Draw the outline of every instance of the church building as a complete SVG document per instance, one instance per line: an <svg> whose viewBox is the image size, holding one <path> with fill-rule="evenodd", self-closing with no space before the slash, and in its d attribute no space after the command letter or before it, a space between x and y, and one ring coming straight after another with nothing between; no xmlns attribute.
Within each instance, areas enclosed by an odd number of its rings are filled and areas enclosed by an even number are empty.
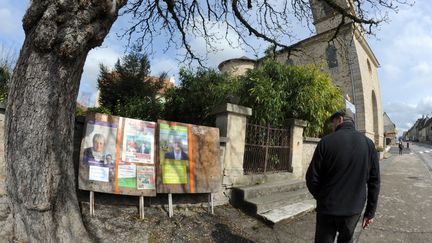
<svg viewBox="0 0 432 243"><path fill-rule="evenodd" d="M356 116L356 128L374 141L377 146L384 146L384 128L380 86L377 70L380 64L365 39L363 27L347 19L341 24L342 16L326 4L318 0L310 0L313 15L316 34L290 46L291 51L282 49L276 53L276 59L280 62L290 65L304 65L313 63L322 67L323 71L330 74L334 82L341 90L344 97L349 97L351 103L355 104ZM254 60L244 57L226 60L219 64L219 70L235 75L240 75L245 73L247 69L252 69L258 65L262 59ZM347 9L355 9L351 0L335 0L336 4Z"/></svg>

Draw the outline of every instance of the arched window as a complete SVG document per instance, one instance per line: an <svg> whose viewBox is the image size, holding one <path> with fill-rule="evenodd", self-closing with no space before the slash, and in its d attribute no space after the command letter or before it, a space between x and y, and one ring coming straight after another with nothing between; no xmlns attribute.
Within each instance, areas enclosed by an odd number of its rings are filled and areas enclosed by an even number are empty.
<svg viewBox="0 0 432 243"><path fill-rule="evenodd" d="M337 52L336 48L332 45L329 45L326 49L326 57L329 69L330 68L334 68L338 66L337 56L336 52Z"/></svg>

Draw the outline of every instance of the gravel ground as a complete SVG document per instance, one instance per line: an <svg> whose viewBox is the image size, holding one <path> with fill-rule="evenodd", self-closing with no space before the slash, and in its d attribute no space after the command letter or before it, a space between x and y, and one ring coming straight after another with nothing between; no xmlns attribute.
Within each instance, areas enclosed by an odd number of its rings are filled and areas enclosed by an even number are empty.
<svg viewBox="0 0 432 243"><path fill-rule="evenodd" d="M138 206L123 205L95 204L95 216L89 217L89 202L81 202L83 221L93 242L120 242L124 243L135 242L218 242L239 242L313 242L313 234L315 225L314 221L315 213L309 213L289 222L282 222L275 225L268 225L257 219L248 215L230 205L216 206L214 215L210 214L207 207L201 206L181 206L174 208L174 216L169 219L166 206L145 206L145 219L139 219ZM10 223L10 211L5 197L0 197L0 242L9 242L11 230Z"/></svg>
<svg viewBox="0 0 432 243"><path fill-rule="evenodd" d="M93 242L120 242L124 243L135 242L223 242L300 242L313 242L313 234L315 225L314 221L315 213L309 213L289 222L282 222L275 225L269 225L229 205L217 206L213 215L209 213L208 206L189 206L181 205L174 208L174 216L169 219L166 205L145 206L145 219L139 219L137 205L127 205L95 204L95 216L89 217L89 202L82 201L81 206L84 223ZM10 212L6 197L0 197L0 242L10 242L11 231Z"/></svg>
<svg viewBox="0 0 432 243"><path fill-rule="evenodd" d="M94 217L88 217L88 203L83 203L84 222L94 242L209 242L312 242L314 229L314 213L309 213L289 222L282 222L275 225L268 225L228 205L215 207L215 215L208 213L208 209L203 207L191 207L175 208L173 217L169 219L166 208L160 207L145 207L145 220L138 219L138 208L129 206L118 206L96 205L96 212Z"/></svg>

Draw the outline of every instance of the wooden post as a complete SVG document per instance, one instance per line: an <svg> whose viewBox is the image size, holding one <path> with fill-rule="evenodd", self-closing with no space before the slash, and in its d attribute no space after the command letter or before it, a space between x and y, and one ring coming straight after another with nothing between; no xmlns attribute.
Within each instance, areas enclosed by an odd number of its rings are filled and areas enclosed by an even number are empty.
<svg viewBox="0 0 432 243"><path fill-rule="evenodd" d="M90 191L90 216L94 216L94 192L92 191Z"/></svg>
<svg viewBox="0 0 432 243"><path fill-rule="evenodd" d="M139 209L140 219L144 219L144 196L140 196L139 199Z"/></svg>
<svg viewBox="0 0 432 243"><path fill-rule="evenodd" d="M213 193L210 193L209 196L209 205L211 214L214 214L214 206L213 197Z"/></svg>
<svg viewBox="0 0 432 243"><path fill-rule="evenodd" d="M169 217L171 218L173 215L173 210L172 199L172 195L170 192L168 195L169 211Z"/></svg>

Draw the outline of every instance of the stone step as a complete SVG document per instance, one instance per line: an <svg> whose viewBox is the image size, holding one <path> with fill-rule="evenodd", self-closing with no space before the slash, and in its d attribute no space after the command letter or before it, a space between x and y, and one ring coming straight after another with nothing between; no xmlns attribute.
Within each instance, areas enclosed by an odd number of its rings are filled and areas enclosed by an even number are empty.
<svg viewBox="0 0 432 243"><path fill-rule="evenodd" d="M291 220L304 214L313 211L316 207L316 201L314 200L305 200L305 201L294 203L279 207L263 213L258 213L258 216L262 217L265 221L275 224L283 220Z"/></svg>
<svg viewBox="0 0 432 243"><path fill-rule="evenodd" d="M247 211L254 214L261 213L277 208L291 204L310 199L312 198L310 194L307 189L304 188L293 191L288 191L276 193L271 194L253 198L244 199L243 207Z"/></svg>
<svg viewBox="0 0 432 243"><path fill-rule="evenodd" d="M300 180L288 180L286 181L281 181L269 182L257 185L240 187L233 188L233 193L238 200L242 200L260 197L277 193L284 192L294 191L300 189L305 188L305 182Z"/></svg>

